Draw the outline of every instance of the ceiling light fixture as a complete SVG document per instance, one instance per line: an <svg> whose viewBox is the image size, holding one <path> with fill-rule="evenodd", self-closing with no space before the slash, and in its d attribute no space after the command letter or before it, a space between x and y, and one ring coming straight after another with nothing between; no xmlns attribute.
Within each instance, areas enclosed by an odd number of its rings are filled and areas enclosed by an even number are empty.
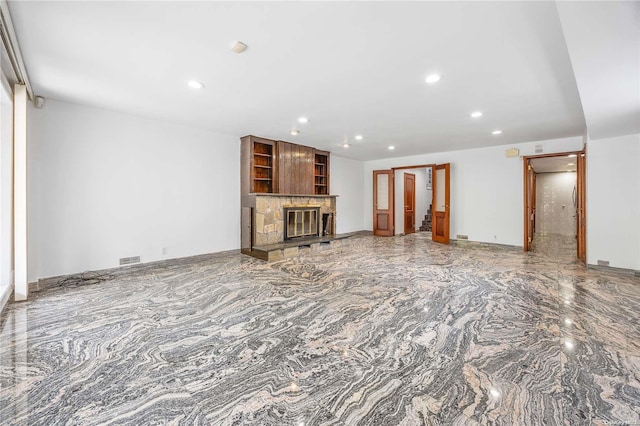
<svg viewBox="0 0 640 426"><path fill-rule="evenodd" d="M248 46L245 44L239 41L233 41L230 46L230 48L233 52L237 53L241 53L245 51L246 50Z"/></svg>
<svg viewBox="0 0 640 426"><path fill-rule="evenodd" d="M204 84L200 82L195 80L192 80L187 83L189 87L196 89L201 89L205 87L205 85Z"/></svg>
<svg viewBox="0 0 640 426"><path fill-rule="evenodd" d="M310 120L306 117L300 117L299 119L298 117L298 122L304 124L308 123L309 121Z"/></svg>
<svg viewBox="0 0 640 426"><path fill-rule="evenodd" d="M356 135L355 138L357 140L362 140L363 138L363 136L361 135Z"/></svg>
<svg viewBox="0 0 640 426"><path fill-rule="evenodd" d="M298 135L301 132L297 131L299 130L294 129L290 130L290 134L294 136Z"/></svg>
<svg viewBox="0 0 640 426"><path fill-rule="evenodd" d="M491 133L494 135L498 135L502 134L502 131L500 130L496 130Z"/></svg>
<svg viewBox="0 0 640 426"><path fill-rule="evenodd" d="M478 118L482 116L483 114L483 113L479 111L474 111L476 112L473 112L469 115L473 118Z"/></svg>
<svg viewBox="0 0 640 426"><path fill-rule="evenodd" d="M441 76L437 74L430 74L425 78L426 83L431 84L437 83L441 78Z"/></svg>
<svg viewBox="0 0 640 426"><path fill-rule="evenodd" d="M390 146L389 145L388 150L395 150L395 146Z"/></svg>
<svg viewBox="0 0 640 426"><path fill-rule="evenodd" d="M347 143L345 143L341 145L343 146L341 147L345 148L349 148L351 146Z"/></svg>

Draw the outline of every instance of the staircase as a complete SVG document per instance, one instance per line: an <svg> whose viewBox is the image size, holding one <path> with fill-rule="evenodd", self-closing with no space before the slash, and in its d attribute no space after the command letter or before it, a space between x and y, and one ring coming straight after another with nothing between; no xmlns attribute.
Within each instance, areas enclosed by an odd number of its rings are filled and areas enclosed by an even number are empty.
<svg viewBox="0 0 640 426"><path fill-rule="evenodd" d="M430 205L426 215L424 216L424 220L422 221L422 225L420 226L419 231L423 232L424 231L432 231L432 210L431 205Z"/></svg>

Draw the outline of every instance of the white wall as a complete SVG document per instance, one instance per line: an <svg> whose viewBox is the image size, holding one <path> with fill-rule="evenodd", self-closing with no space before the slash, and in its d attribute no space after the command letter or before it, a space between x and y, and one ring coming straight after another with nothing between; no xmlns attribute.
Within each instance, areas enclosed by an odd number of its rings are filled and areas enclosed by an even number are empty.
<svg viewBox="0 0 640 426"><path fill-rule="evenodd" d="M400 235L404 233L404 178L405 170L396 170L394 173L394 232L395 235Z"/></svg>
<svg viewBox="0 0 640 426"><path fill-rule="evenodd" d="M576 185L576 173L558 172L554 173L544 173L536 175L536 223L535 232L541 234L576 235L576 208L574 205L573 196Z"/></svg>
<svg viewBox="0 0 640 426"><path fill-rule="evenodd" d="M118 266L121 257L139 256L145 262L239 248L240 210L240 143L237 137L104 110L49 100L43 109L30 109L29 131L29 280ZM167 254L161 252L166 246Z"/></svg>
<svg viewBox="0 0 640 426"><path fill-rule="evenodd" d="M1 73L0 75L2 82L0 86L0 312L13 290L13 162L13 105L11 89L9 84Z"/></svg>
<svg viewBox="0 0 640 426"><path fill-rule="evenodd" d="M363 206L362 199L364 182L363 179L363 162L336 156L332 154L330 162L330 191L332 195L338 195L336 203L336 233L344 233L364 230Z"/></svg>
<svg viewBox="0 0 640 426"><path fill-rule="evenodd" d="M520 158L506 158L505 150L512 147L519 148L521 155L534 155L536 145L543 145L544 153L574 151L582 149L582 136L569 138L459 151L454 151L364 162L365 229L372 230L372 170L386 169L403 166L440 163L451 163L451 224L450 233L453 238L458 234L467 234L470 240L523 246L523 186L522 182L523 166Z"/></svg>
<svg viewBox="0 0 640 426"><path fill-rule="evenodd" d="M598 260L608 260L611 267L616 267L640 270L640 134L590 141L587 147L587 209L586 213L587 237L587 263L596 265Z"/></svg>

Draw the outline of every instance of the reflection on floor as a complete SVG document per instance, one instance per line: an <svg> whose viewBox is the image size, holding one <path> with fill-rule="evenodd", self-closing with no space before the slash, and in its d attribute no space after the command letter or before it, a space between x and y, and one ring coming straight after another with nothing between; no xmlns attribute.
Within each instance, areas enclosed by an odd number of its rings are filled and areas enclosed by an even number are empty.
<svg viewBox="0 0 640 426"><path fill-rule="evenodd" d="M568 259L570 259L577 256L577 240L575 236L571 235L549 234L543 234L535 233L533 241L533 246L532 250L537 253L553 257L559 256Z"/></svg>
<svg viewBox="0 0 640 426"><path fill-rule="evenodd" d="M420 232L402 238L354 237L348 247L309 253L297 259L268 264L233 252L142 268L134 273L119 274L110 281L86 286L68 286L35 294L29 302L9 305L0 322L0 420L2 424L192 424L335 425L604 424L639 424L640 412L640 279L631 276L587 269L574 262L574 254L525 253L516 248L467 243L445 246L433 243Z"/></svg>

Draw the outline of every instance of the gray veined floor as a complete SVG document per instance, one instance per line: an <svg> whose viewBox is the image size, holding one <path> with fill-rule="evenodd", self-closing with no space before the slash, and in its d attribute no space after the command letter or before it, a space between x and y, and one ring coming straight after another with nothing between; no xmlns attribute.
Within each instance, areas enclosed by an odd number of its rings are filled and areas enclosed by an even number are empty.
<svg viewBox="0 0 640 426"><path fill-rule="evenodd" d="M233 252L200 257L116 274L111 281L90 285L65 287L38 293L28 302L9 305L0 322L0 423L27 425L143 424L280 425L439 425L640 424L640 279L627 275L585 269L574 261L572 240L538 237L538 252L526 254L515 248L473 244L444 246L433 243L422 233L399 238L353 237L349 246L310 253L297 259L268 264Z"/></svg>

